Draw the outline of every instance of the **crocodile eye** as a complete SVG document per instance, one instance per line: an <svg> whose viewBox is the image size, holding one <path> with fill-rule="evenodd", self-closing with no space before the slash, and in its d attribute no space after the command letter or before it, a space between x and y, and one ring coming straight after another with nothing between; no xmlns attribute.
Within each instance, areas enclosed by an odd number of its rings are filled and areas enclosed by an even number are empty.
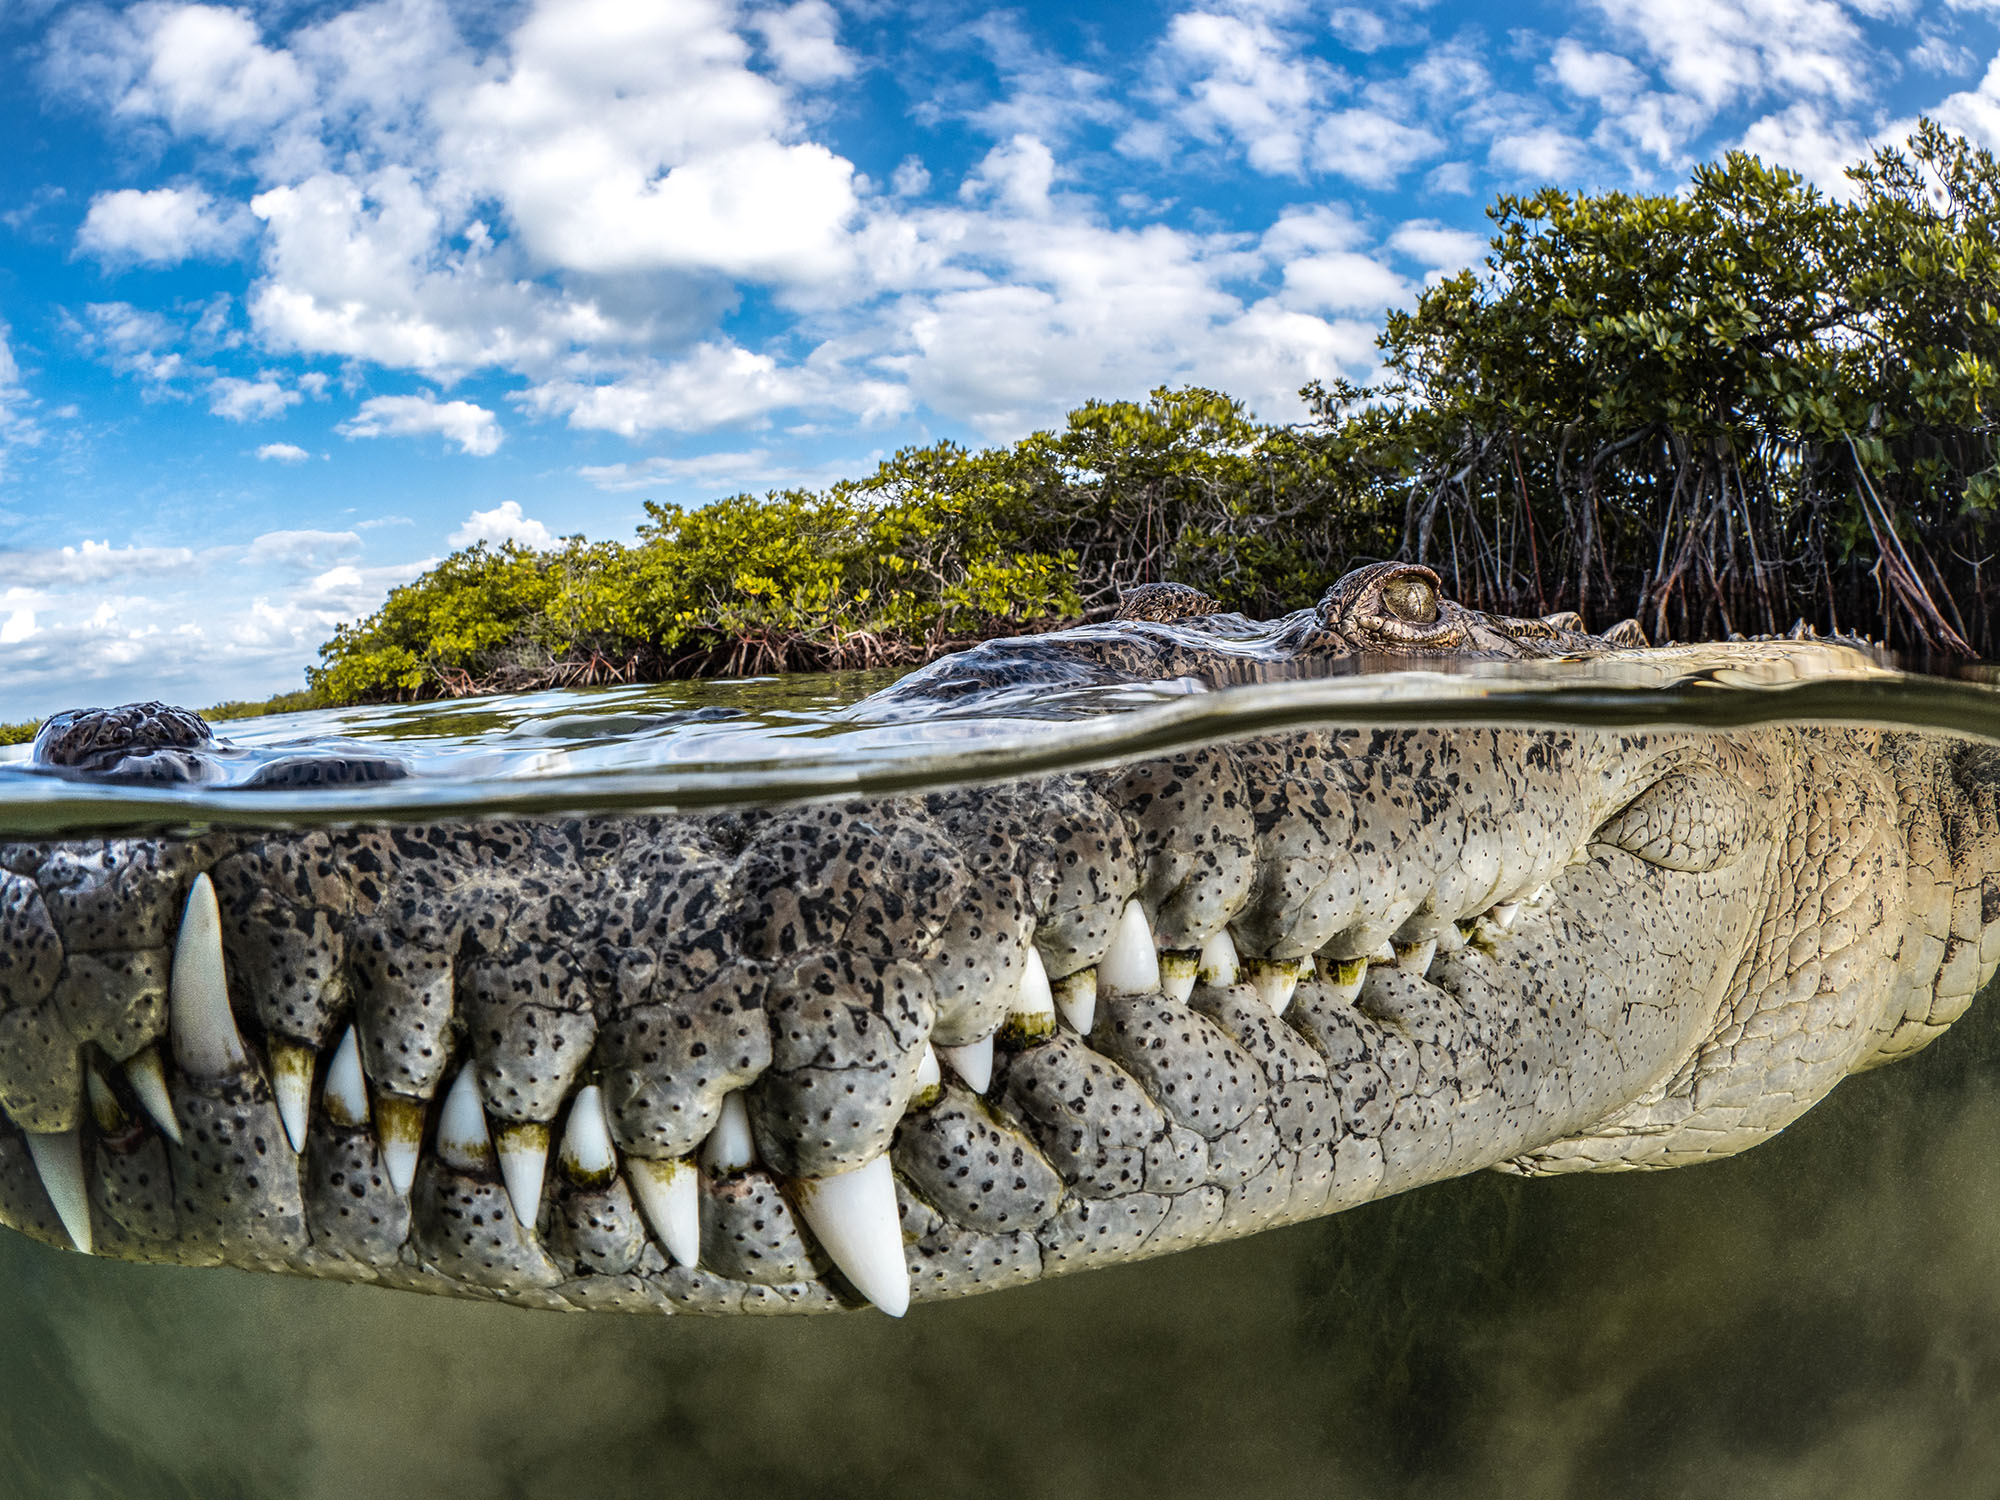
<svg viewBox="0 0 2000 1500"><path fill-rule="evenodd" d="M1433 624L1439 619L1438 593L1429 579L1415 572L1394 577L1382 586L1381 601L1393 615L1407 622L1417 624Z"/></svg>

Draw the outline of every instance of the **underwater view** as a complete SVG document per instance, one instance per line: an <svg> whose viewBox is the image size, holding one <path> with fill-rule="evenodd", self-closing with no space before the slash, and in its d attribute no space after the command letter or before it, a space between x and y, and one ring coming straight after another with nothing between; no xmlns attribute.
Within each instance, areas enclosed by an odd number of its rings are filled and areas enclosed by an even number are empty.
<svg viewBox="0 0 2000 1500"><path fill-rule="evenodd" d="M1364 893L1272 1001L1279 918L1266 875L1235 896L1199 897L1199 873L1157 881L1171 838L1128 796L1143 907L1160 949L1150 1004L1186 1003L1246 1045L1260 1003L1328 1057L1341 1121L1314 1179L1315 1116L1281 1131L1287 1187L1263 1209L1249 1192L1276 1168L1230 1166L1232 1132L1206 1131L1209 1187L1100 1185L1096 1202L1174 1204L1107 1254L1041 1229L1039 1267L938 1256L966 1231L908 1206L926 1195L1010 1243L895 1140L916 1304L900 1322L866 1310L859 1278L791 1230L792 1270L760 1268L720 1198L732 1183L811 1167L776 1098L752 1091L758 1137L741 1162L703 1154L700 1270L648 1246L609 1275L571 1208L589 1184L557 1116L539 1224L475 1266L424 1220L431 1175L454 1171L505 1205L491 1152L451 1144L451 1106L432 1107L407 1235L433 1269L421 1275L329 1230L311 1184L333 1136L366 1138L367 1111L342 1118L331 1054L347 1001L322 1036L301 1169L305 1234L290 1249L224 1223L159 1230L113 1160L148 1105L103 1042L85 1048L95 1115L91 1259L60 1251L67 1233L10 1143L0 1213L34 1235L2 1235L6 1471L18 1496L319 1497L359 1493L854 1494L942 1489L965 1494L1584 1495L1990 1493L2000 1444L2000 1024L1982 1003L1912 1059L1847 1080L1773 1139L1690 1170L1523 1178L1470 1170L1565 1133L1478 1111L1508 1088L1453 1078L1458 1144L1399 1157L1389 1123L1371 1176L1349 1170L1357 1068L1394 1070L1383 1040L1425 1034L1409 998L1433 985L1473 1017L1488 964L1563 980L1563 954L1623 915L1579 888L1573 851L1505 856L1448 910L1443 873L1385 917ZM1551 778L1657 746L1674 768L1638 801L1785 737L1807 786L1815 758L1904 743L1956 769L2000 739L1999 702L1979 669L1919 677L1841 644L1769 642L1743 647L1321 676L1208 690L1185 680L969 696L943 708L885 674L750 679L329 711L234 723L176 773L87 778L15 757L0 766L0 863L51 884L52 859L206 841L224 911L244 911L225 869L252 850L382 828L436 844L501 828L702 827L744 867L764 830L819 809L923 807L946 828L962 800L997 829L1023 799L1059 809L1216 756L1269 773L1278 748L1356 767L1440 755L1415 781L1447 781L1478 752L1535 765L1553 744L1572 747ZM1018 986L992 1052L986 1108L997 1129L1027 1129L1070 1182L1106 1168L1071 1151L1019 1081L1033 1057L1084 1038L1160 1089L1119 1037L1141 1020L1108 952L1081 1025L1051 957L1062 1014L1023 1029ZM1194 932L1204 900L1235 905L1239 973L1173 976L1175 911ZM933 1026L943 1083L899 1084L898 1114L972 1107L942 985ZM483 1018L502 1015L459 947L458 1016L430 1078L435 1106ZM244 994L238 932L228 939L233 997L253 1069L281 1072L268 998ZM1666 879L1724 880L1735 865L1660 853L1652 833L1625 842ZM622 1153L662 1128L631 1093L606 1109ZM616 1096L614 1022L558 1094L589 1075ZM453 1295L112 1258L232 1262ZM1634 804L1626 786L1591 815L1596 863ZM1529 847L1536 815L1517 806L1492 822L1500 846ZM1330 1017L1350 1011L1386 1029L1339 1052ZM193 1140L188 1053L170 1051L175 1101ZM1425 911L1464 930L1411 961ZM362 1046L371 1091L397 1086L380 1040ZM1467 816L1451 854L1474 868L1478 818ZM565 1283L529 1274L545 1252L573 1266ZM1040 901L1035 966L1058 918ZM642 1309L557 1317L563 1302ZM482 1071L496 1140L510 1128ZM1708 822L1729 789L1700 782ZM362 997L357 1030L388 1026ZM1595 984L1625 983L1602 953ZM836 1316L740 1316L792 1307Z"/></svg>

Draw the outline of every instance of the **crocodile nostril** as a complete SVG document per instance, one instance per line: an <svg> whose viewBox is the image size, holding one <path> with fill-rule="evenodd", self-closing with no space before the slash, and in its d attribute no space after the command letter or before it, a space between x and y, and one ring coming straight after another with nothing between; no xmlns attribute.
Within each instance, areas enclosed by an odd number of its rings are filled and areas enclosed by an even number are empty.
<svg viewBox="0 0 2000 1500"><path fill-rule="evenodd" d="M1402 620L1415 624L1433 624L1439 619L1439 601L1436 587L1428 577L1414 571L1396 576L1383 585L1381 599L1391 613Z"/></svg>

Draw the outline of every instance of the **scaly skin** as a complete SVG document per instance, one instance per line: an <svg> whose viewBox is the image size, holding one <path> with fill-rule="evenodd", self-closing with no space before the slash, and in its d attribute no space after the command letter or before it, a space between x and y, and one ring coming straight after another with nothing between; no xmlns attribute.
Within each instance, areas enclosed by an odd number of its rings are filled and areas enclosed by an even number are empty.
<svg viewBox="0 0 2000 1500"><path fill-rule="evenodd" d="M1300 731L1210 746L1099 773L743 813L0 845L0 1220L49 1242L127 1258L279 1270L552 1307L714 1312L809 1311L961 1294L1168 1251L1322 1214L1485 1166L1523 1172L1667 1166L1732 1154L1783 1128L1848 1074L1917 1050L1959 1015L2000 960L2000 756L1941 736L1765 726L1716 734L1482 728ZM1279 675L1294 658L1376 652L1500 656L1610 650L1562 623L1498 620L1438 600L1424 570L1390 567L1349 575L1317 609L1265 627L1219 614L1191 591L1140 594L1128 622L989 647L905 678L886 698L892 711L1050 678ZM195 775L212 749L184 718L113 713L65 720L44 733L43 761L98 775ZM311 1111L295 1152L274 1097L290 1079ZM414 1169L406 1190L391 1169L398 1141ZM229 999L201 999L219 967Z"/></svg>

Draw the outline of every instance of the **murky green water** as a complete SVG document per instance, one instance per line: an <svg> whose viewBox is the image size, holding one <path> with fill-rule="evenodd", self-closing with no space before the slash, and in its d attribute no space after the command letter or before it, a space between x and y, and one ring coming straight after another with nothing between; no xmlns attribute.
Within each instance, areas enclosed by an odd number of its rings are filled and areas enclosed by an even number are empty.
<svg viewBox="0 0 2000 1500"><path fill-rule="evenodd" d="M720 1320L563 1316L286 1279L89 1261L0 1233L0 1491L9 1496L320 1500L360 1496L1291 1495L1308 1496L1990 1496L2000 1489L2000 1021L1991 996L1919 1058L1849 1082L1773 1144L1718 1164L1678 1172L1524 1181L1482 1174L1247 1240L885 1318ZM968 774L1112 754L1100 721L1017 714L972 725L896 726L840 717L868 682L799 682L625 691L227 726L246 745L324 732L393 745L419 767L413 780L326 797L272 792L254 813L223 789L88 791L23 776L0 778L0 826L437 813L455 808L697 802ZM1404 721L1741 722L1762 717L1873 719L2000 733L1988 688L1873 676L1794 679L1758 683L1427 680L1313 685L1326 700L1135 701L1118 732L1150 745L1307 713Z"/></svg>

